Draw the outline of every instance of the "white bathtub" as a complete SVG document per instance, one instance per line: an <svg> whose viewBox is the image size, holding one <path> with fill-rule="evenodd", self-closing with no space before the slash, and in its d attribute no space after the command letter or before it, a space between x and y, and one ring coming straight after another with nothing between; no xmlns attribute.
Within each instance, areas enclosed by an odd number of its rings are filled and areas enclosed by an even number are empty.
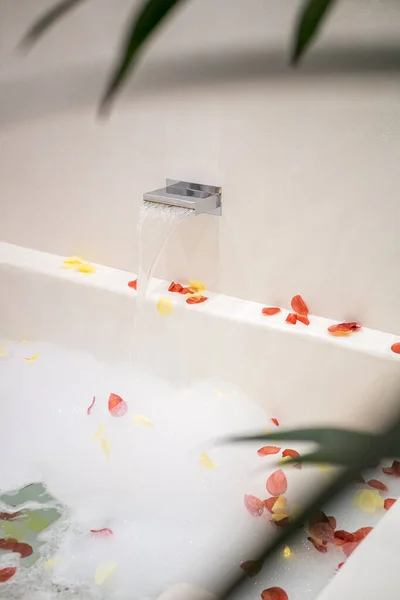
<svg viewBox="0 0 400 600"><path fill-rule="evenodd" d="M166 294L167 282L155 279L151 283L142 316L147 342L140 357L144 365L159 375L183 381L210 378L228 381L274 413L285 426L324 425L371 429L384 422L389 410L397 401L395 394L400 376L400 358L389 350L396 338L392 334L365 329L349 338L330 337L326 330L333 321L320 317L311 317L311 327L287 325L284 319L261 316L261 304L210 293L208 302L194 307L182 303L173 307L179 319L155 318L154 304ZM101 360L112 363L130 360L131 332L136 303L136 293L126 285L134 274L97 265L95 274L88 276L61 269L62 257L0 243L0 313L2 317L1 334L14 339L40 339L87 351ZM390 530L400 517L400 507L394 506L320 596L320 600L335 598L372 600L379 593L382 597L395 598L400 594L395 568L389 565L395 547L399 551L399 543ZM382 571L369 567L380 562L379 556L385 560L387 574L382 578ZM362 593L357 593L359 581L360 569L364 572ZM189 352L186 342L189 336L191 343Z"/></svg>

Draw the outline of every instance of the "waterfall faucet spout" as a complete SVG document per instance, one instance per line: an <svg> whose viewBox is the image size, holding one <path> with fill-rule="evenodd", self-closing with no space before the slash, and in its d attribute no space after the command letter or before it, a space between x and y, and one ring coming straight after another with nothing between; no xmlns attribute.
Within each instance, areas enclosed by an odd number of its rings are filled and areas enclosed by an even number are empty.
<svg viewBox="0 0 400 600"><path fill-rule="evenodd" d="M221 201L222 193L220 187L173 180L167 180L165 187L143 194L143 200L150 202L185 208L193 210L195 215L204 214L221 215Z"/></svg>

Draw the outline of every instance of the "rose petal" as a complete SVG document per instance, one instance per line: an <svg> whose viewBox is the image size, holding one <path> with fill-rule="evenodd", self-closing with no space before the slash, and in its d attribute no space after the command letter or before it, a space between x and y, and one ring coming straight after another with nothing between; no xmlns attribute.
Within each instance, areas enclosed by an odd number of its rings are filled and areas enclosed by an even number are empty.
<svg viewBox="0 0 400 600"><path fill-rule="evenodd" d="M400 354L400 342L395 342L391 347L392 352L397 353L395 354Z"/></svg>
<svg viewBox="0 0 400 600"><path fill-rule="evenodd" d="M284 449L282 453L282 457L284 458L288 457L292 458L296 458L300 457L300 453L295 450L291 449Z"/></svg>
<svg viewBox="0 0 400 600"><path fill-rule="evenodd" d="M269 493L273 496L279 496L285 493L287 489L287 478L282 470L277 470L268 477L266 484L266 488Z"/></svg>
<svg viewBox="0 0 400 600"><path fill-rule="evenodd" d="M92 529L89 532L95 535L99 535L107 537L113 535L113 531L111 529L107 528L103 528L98 530Z"/></svg>
<svg viewBox="0 0 400 600"><path fill-rule="evenodd" d="M108 400L108 409L110 413L113 417L121 417L125 415L128 409L126 402L117 394L111 393Z"/></svg>
<svg viewBox="0 0 400 600"><path fill-rule="evenodd" d="M188 286L191 289L197 292L202 292L206 291L206 286L202 281L198 280L190 280Z"/></svg>
<svg viewBox="0 0 400 600"><path fill-rule="evenodd" d="M266 509L270 512L272 512L274 506L278 499L277 497L271 497L269 498L264 500L264 505Z"/></svg>
<svg viewBox="0 0 400 600"><path fill-rule="evenodd" d="M92 438L92 442L96 442L100 439L104 432L105 427L104 424L100 424L93 436Z"/></svg>
<svg viewBox="0 0 400 600"><path fill-rule="evenodd" d="M264 456L276 454L280 452L281 448L274 446L265 446L261 448L257 451L257 452L259 456Z"/></svg>
<svg viewBox="0 0 400 600"><path fill-rule="evenodd" d="M287 315L286 322L292 324L296 324L297 322L297 314L291 313L290 313Z"/></svg>
<svg viewBox="0 0 400 600"><path fill-rule="evenodd" d="M282 588L278 587L271 587L269 588L264 590L261 594L261 599L264 600L289 600L289 598L287 594Z"/></svg>
<svg viewBox="0 0 400 600"><path fill-rule="evenodd" d="M184 287L180 284L172 281L168 289L169 292L180 293L183 288Z"/></svg>
<svg viewBox="0 0 400 600"><path fill-rule="evenodd" d="M133 288L131 289L137 290L137 279L129 281L127 285L129 286L127 287Z"/></svg>
<svg viewBox="0 0 400 600"><path fill-rule="evenodd" d="M197 304L205 302L208 298L204 296L200 295L201 296L191 296L186 299L186 303L191 304Z"/></svg>
<svg viewBox="0 0 400 600"><path fill-rule="evenodd" d="M13 520L22 514L21 511L17 511L19 512L8 513L4 512L0 512L0 520L7 521Z"/></svg>
<svg viewBox="0 0 400 600"><path fill-rule="evenodd" d="M240 568L245 572L247 576L251 577L255 576L260 572L263 565L260 561L252 560L247 560L249 561L245 561L240 564Z"/></svg>
<svg viewBox="0 0 400 600"><path fill-rule="evenodd" d="M266 307L262 309L262 313L263 315L272 316L281 312L281 309L277 307Z"/></svg>
<svg viewBox="0 0 400 600"><path fill-rule="evenodd" d="M353 500L353 504L359 508L363 511L367 513L372 514L379 508L383 508L384 502L382 498L377 491L373 490L361 490L355 494Z"/></svg>
<svg viewBox="0 0 400 600"><path fill-rule="evenodd" d="M87 411L87 415L91 415L90 414L94 406L96 401L96 397L94 395L93 398L92 402L88 408Z"/></svg>
<svg viewBox="0 0 400 600"><path fill-rule="evenodd" d="M361 329L361 325L360 325L356 322L345 322L343 323L335 324L329 327L328 328L328 332L334 335L348 335L353 332Z"/></svg>
<svg viewBox="0 0 400 600"><path fill-rule="evenodd" d="M310 323L310 322L307 316L299 315L297 315L297 320L304 324L304 325L308 326Z"/></svg>
<svg viewBox="0 0 400 600"><path fill-rule="evenodd" d="M390 498L386 498L384 502L384 506L385 510L389 510L393 505L396 501L396 499Z"/></svg>
<svg viewBox="0 0 400 600"><path fill-rule="evenodd" d="M385 474L398 478L400 477L400 462L396 460L394 460L391 467L386 467L382 468L382 470Z"/></svg>
<svg viewBox="0 0 400 600"><path fill-rule="evenodd" d="M205 468L209 469L213 469L217 467L215 464L205 451L200 456L199 461L200 465Z"/></svg>
<svg viewBox="0 0 400 600"><path fill-rule="evenodd" d="M327 551L327 547L326 543L322 543L316 540L311 537L306 538L311 542L317 551L321 553L326 553Z"/></svg>
<svg viewBox="0 0 400 600"><path fill-rule="evenodd" d="M387 491L388 490L387 486L378 480L374 479L372 479L367 482L367 485L371 487L372 488L383 491Z"/></svg>
<svg viewBox="0 0 400 600"><path fill-rule="evenodd" d="M0 569L0 583L6 582L14 576L16 572L16 567L8 567L6 568Z"/></svg>
<svg viewBox="0 0 400 600"><path fill-rule="evenodd" d="M355 541L354 534L346 531L344 530L339 530L334 532L334 536L333 541L337 546L343 546L344 543L348 543L353 542Z"/></svg>
<svg viewBox="0 0 400 600"><path fill-rule="evenodd" d="M157 303L157 309L161 316L167 316L173 313L173 304L170 298L166 297L162 297Z"/></svg>
<svg viewBox="0 0 400 600"><path fill-rule="evenodd" d="M100 445L103 452L105 453L107 460L110 458L110 446L108 440L105 438L104 437L101 441Z"/></svg>
<svg viewBox="0 0 400 600"><path fill-rule="evenodd" d="M298 314L299 315L307 316L309 311L307 306L304 301L300 295L297 295L292 298L291 302L291 306L294 312Z"/></svg>
<svg viewBox="0 0 400 600"><path fill-rule="evenodd" d="M80 264L77 268L77 271L86 275L92 274L95 273L96 269L96 267L95 266L90 264L91 263L82 263L84 264Z"/></svg>
<svg viewBox="0 0 400 600"><path fill-rule="evenodd" d="M39 352L36 353L31 357L23 359L25 360L25 362L29 363L33 362L38 358L39 354Z"/></svg>
<svg viewBox="0 0 400 600"><path fill-rule="evenodd" d="M354 540L358 542L362 541L368 534L372 531L373 527L364 527L355 531L353 535L354 535Z"/></svg>
<svg viewBox="0 0 400 600"><path fill-rule="evenodd" d="M332 516L328 516L328 520L330 525L333 530L335 530L337 525L336 519Z"/></svg>
<svg viewBox="0 0 400 600"><path fill-rule="evenodd" d="M14 548L13 552L15 552L20 554L21 558L25 558L33 554L33 549L29 544L25 543L17 543Z"/></svg>
<svg viewBox="0 0 400 600"><path fill-rule="evenodd" d="M94 578L96 585L100 586L113 574L117 567L117 563L112 560L103 563L99 565L96 569Z"/></svg>
<svg viewBox="0 0 400 600"><path fill-rule="evenodd" d="M345 563L345 561L344 561L338 564L338 570L340 570Z"/></svg>
<svg viewBox="0 0 400 600"><path fill-rule="evenodd" d="M133 416L134 422L138 425L147 427L152 428L153 426L153 424L150 419L149 419L144 415L137 414Z"/></svg>
<svg viewBox="0 0 400 600"><path fill-rule="evenodd" d="M271 418L272 423L277 426L281 425L280 424L279 421L275 418Z"/></svg>
<svg viewBox="0 0 400 600"><path fill-rule="evenodd" d="M342 545L342 549L346 556L347 557L349 557L359 544L359 542L347 542L349 543L345 543Z"/></svg>
<svg viewBox="0 0 400 600"><path fill-rule="evenodd" d="M249 513L254 516L260 516L263 514L264 508L264 504L262 500L257 497L250 495L245 495L244 498L244 503Z"/></svg>
<svg viewBox="0 0 400 600"><path fill-rule="evenodd" d="M283 528L287 525L289 524L289 517L287 517L280 520L275 520L269 521L273 524L281 528Z"/></svg>

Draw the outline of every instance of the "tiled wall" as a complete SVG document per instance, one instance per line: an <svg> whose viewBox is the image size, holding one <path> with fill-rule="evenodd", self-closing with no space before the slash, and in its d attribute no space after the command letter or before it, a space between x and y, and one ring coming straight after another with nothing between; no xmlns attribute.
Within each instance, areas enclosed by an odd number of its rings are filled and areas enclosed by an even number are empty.
<svg viewBox="0 0 400 600"><path fill-rule="evenodd" d="M275 0L189 0L182 11L161 31L143 59L135 77L106 123L95 120L95 104L105 82L121 25L131 10L132 0L90 1L55 30L25 58L12 51L28 23L51 1L3 0L0 6L0 211L0 236L2 240L63 255L80 254L90 260L130 270L137 269L136 224L142 192L161 186L165 177L188 179L223 186L223 217L193 217L178 229L159 265L157 274L166 278L200 278L216 291L287 307L293 294L302 293L313 313L339 319L357 319L371 327L400 333L398 264L400 256L400 179L399 175L400 127L400 59L396 50L400 13L395 1L349 0L339 5L320 42L297 74L286 67L290 31L298 2Z"/></svg>

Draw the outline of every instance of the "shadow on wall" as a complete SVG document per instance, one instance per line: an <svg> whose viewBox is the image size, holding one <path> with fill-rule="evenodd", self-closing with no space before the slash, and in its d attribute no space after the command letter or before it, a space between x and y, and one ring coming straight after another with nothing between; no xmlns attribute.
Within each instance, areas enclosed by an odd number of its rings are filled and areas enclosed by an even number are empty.
<svg viewBox="0 0 400 600"><path fill-rule="evenodd" d="M384 76L400 72L400 45L378 45L332 47L311 55L299 70L294 71L289 67L287 53L262 49L256 51L220 53L217 60L215 56L183 57L165 60L147 60L139 68L124 94L125 100L178 90L183 86L190 88L220 84L234 84L254 81L269 82L293 80L305 82L320 76L336 77L341 76ZM108 71L103 63L96 63L83 67L72 66L61 71L55 71L19 80L0 82L0 126L38 118L62 112L96 105L108 76Z"/></svg>

